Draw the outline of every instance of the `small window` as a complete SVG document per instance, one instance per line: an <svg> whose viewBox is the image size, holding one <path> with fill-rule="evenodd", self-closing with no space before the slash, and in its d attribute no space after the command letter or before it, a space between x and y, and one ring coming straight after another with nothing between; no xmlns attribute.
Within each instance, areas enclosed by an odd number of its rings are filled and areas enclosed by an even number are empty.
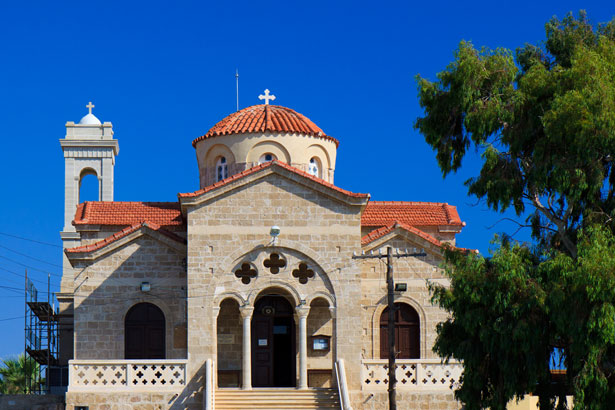
<svg viewBox="0 0 615 410"><path fill-rule="evenodd" d="M319 178L321 178L319 160L315 157L314 157L310 159L308 170L309 174Z"/></svg>
<svg viewBox="0 0 615 410"><path fill-rule="evenodd" d="M222 180L228 178L228 166L225 157L220 157L217 162L216 167L217 171L217 175L216 180L217 182Z"/></svg>
<svg viewBox="0 0 615 410"><path fill-rule="evenodd" d="M275 155L274 155L270 153L266 153L261 156L259 160L259 164L263 164L264 163L269 162L276 159Z"/></svg>

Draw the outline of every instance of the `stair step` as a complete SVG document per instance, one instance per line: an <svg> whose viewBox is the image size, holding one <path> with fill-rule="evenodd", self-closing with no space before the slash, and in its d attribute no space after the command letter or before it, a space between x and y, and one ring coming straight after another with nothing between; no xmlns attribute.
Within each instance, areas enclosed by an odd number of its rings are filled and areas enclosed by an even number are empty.
<svg viewBox="0 0 615 410"><path fill-rule="evenodd" d="M286 388L274 389L269 388L265 389L258 388L253 390L225 389L218 389L215 393L215 408L221 410L227 409L238 410L280 410L303 409L340 409L338 393L335 389L318 389L298 390Z"/></svg>

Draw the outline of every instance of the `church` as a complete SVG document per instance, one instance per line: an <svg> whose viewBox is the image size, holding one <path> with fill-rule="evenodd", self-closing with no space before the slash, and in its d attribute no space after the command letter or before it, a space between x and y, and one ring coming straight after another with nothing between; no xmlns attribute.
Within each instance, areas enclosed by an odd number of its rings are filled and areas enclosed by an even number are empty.
<svg viewBox="0 0 615 410"><path fill-rule="evenodd" d="M199 191L179 193L175 202L114 202L114 165L120 149L111 122L101 122L91 111L78 122L66 122L66 136L60 140L65 162L65 218L61 234L64 250L61 292L57 295L62 319L59 362L68 367L67 410L138 409L388 409L388 320L385 254L390 246L394 255L394 327L398 409L459 409L452 393L463 371L460 362L443 363L432 351L437 323L447 319L447 313L431 304L427 283L449 284L440 266L443 260L442 245L455 246L455 237L464 226L454 205L429 202L372 201L369 194L351 192L334 184L336 156L340 143L305 116L289 108L270 104L275 97L266 90L261 103L232 113L192 140L198 167ZM79 203L80 184L85 175L95 175L99 183L99 201Z"/></svg>

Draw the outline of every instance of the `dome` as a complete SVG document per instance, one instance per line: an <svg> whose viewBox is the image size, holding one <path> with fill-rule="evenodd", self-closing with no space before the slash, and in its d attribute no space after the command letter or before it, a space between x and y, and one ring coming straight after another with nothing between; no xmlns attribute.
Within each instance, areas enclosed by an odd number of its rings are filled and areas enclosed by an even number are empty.
<svg viewBox="0 0 615 410"><path fill-rule="evenodd" d="M79 121L80 126L81 125L101 125L101 121L95 116L93 114L90 113L86 115Z"/></svg>
<svg viewBox="0 0 615 410"><path fill-rule="evenodd" d="M332 141L338 146L340 141L325 134L320 128L309 119L303 115L289 108L275 105L262 104L248 107L231 114L219 122L214 126L204 135L193 140L192 144L194 148L199 141L213 137L234 134L272 132L297 133L311 135L315 137L327 139Z"/></svg>

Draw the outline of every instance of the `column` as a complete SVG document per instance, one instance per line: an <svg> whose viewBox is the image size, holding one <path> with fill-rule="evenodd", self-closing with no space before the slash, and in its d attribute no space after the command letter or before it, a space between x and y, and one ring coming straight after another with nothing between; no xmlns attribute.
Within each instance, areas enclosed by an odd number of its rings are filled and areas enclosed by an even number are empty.
<svg viewBox="0 0 615 410"><path fill-rule="evenodd" d="M299 344L300 342L299 351L299 389L308 389L307 364L307 318L311 307L302 304L297 307L296 310L299 320Z"/></svg>
<svg viewBox="0 0 615 410"><path fill-rule="evenodd" d="M243 323L243 334L242 365L242 390L252 390L251 379L251 321L254 309L253 307L245 305L239 308Z"/></svg>

